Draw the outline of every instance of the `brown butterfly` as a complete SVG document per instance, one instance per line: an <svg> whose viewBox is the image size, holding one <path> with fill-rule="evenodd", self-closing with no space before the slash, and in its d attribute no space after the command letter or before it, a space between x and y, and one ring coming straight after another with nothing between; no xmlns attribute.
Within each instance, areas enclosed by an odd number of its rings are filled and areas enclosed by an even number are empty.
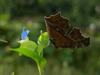
<svg viewBox="0 0 100 75"><path fill-rule="evenodd" d="M57 12L56 14L46 17L45 16L45 20L47 31L49 35L51 41L55 46L57 48L76 48L87 47L88 46L90 42L90 38L88 37L83 36L81 32L79 31L81 30L72 26L71 25L69 22L69 20L65 18L60 15L60 12Z"/></svg>

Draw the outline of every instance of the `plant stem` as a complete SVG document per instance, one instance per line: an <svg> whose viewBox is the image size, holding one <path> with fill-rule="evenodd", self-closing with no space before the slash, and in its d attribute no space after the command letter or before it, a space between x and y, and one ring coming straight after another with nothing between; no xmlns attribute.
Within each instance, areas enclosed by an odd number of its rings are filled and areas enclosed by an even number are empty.
<svg viewBox="0 0 100 75"><path fill-rule="evenodd" d="M39 63L37 63L38 71L39 71L39 75L44 75L44 70Z"/></svg>

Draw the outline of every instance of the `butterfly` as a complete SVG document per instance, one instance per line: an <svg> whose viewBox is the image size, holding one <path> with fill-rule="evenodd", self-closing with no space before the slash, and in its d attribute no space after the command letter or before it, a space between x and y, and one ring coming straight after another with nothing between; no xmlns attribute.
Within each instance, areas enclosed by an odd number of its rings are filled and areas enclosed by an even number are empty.
<svg viewBox="0 0 100 75"><path fill-rule="evenodd" d="M80 30L79 28L74 27L70 24L68 19L61 16L60 12L55 13L54 15L46 16L44 17L47 31L49 35L50 40L54 45L56 48L78 48L85 47L89 46L90 40L90 38L83 35Z"/></svg>

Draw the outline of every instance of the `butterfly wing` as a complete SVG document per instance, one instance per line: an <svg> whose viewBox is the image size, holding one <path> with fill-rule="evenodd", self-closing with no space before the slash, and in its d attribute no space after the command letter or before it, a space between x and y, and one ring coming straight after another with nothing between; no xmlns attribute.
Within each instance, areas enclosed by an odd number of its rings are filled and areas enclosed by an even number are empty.
<svg viewBox="0 0 100 75"><path fill-rule="evenodd" d="M77 48L81 47L85 47L86 45L86 48L89 44L90 40L88 37L86 37L83 35L82 34L80 30L81 29L75 28L73 28L69 35L69 37L73 39L76 43L76 47L79 47Z"/></svg>
<svg viewBox="0 0 100 75"><path fill-rule="evenodd" d="M71 48L74 47L74 41L67 37L64 36L63 32L64 32L64 28L67 28L67 26L63 25L61 26L61 24L60 23L57 23L61 21L57 20L55 22L52 21L56 19L54 15L53 17L45 18L46 27L51 41L55 45L55 47L57 47L57 48L60 47L60 48L68 48L71 47ZM59 21L57 22L57 21ZM57 16L56 16L57 17ZM64 22L65 22L65 21ZM60 27L59 27L60 26Z"/></svg>
<svg viewBox="0 0 100 75"><path fill-rule="evenodd" d="M66 48L71 47L71 49L74 45L74 44L73 40L69 39L71 38L65 37L60 33L57 31L56 30L56 29L49 26L47 26L47 31L48 31L51 42L55 45L56 48L60 48L58 47L62 48Z"/></svg>
<svg viewBox="0 0 100 75"><path fill-rule="evenodd" d="M80 29L75 28L71 26L68 19L66 19L60 15L59 11L58 13L55 14L48 17L45 17L45 21L47 30L51 41L57 48L61 47L62 48L75 48L84 47L89 45L89 38L84 37L80 31Z"/></svg>

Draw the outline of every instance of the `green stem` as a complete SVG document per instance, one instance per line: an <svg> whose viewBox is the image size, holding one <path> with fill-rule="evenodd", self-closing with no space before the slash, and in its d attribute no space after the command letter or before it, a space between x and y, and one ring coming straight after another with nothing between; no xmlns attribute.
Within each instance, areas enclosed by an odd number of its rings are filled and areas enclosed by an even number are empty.
<svg viewBox="0 0 100 75"><path fill-rule="evenodd" d="M39 71L39 75L44 75L44 67L43 69L39 63L37 63L38 71Z"/></svg>

